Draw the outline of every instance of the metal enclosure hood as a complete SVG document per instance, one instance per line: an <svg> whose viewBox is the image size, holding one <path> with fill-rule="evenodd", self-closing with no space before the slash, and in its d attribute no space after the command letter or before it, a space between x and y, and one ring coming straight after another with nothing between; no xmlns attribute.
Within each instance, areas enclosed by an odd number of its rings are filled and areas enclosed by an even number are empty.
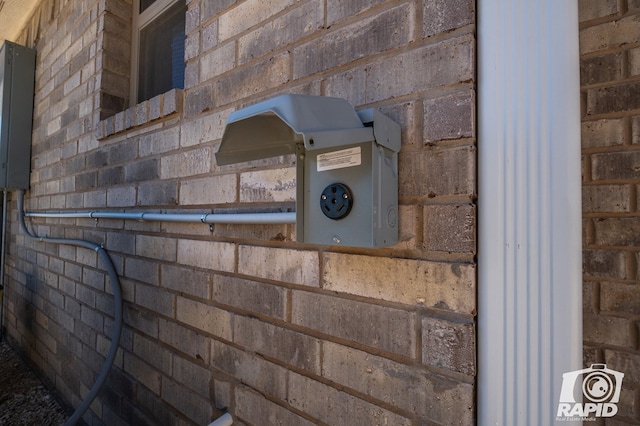
<svg viewBox="0 0 640 426"><path fill-rule="evenodd" d="M305 95L286 94L255 104L234 112L228 118L221 144L216 154L217 164L225 165L296 153L296 144L303 143L306 150L319 149L364 141L373 140L372 130L364 126L356 112L348 101L339 98Z"/></svg>
<svg viewBox="0 0 640 426"><path fill-rule="evenodd" d="M396 244L398 236L397 153L400 148L400 126L377 110L369 109L357 112L347 100L330 97L286 94L267 100L234 112L229 116L216 157L219 166L290 154L296 154L296 236L298 241L321 244L367 247L379 247Z"/></svg>

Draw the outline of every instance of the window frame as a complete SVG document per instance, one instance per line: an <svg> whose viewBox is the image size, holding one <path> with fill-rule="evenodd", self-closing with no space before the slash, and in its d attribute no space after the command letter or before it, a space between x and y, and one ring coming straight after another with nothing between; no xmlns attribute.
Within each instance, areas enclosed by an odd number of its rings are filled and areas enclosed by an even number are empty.
<svg viewBox="0 0 640 426"><path fill-rule="evenodd" d="M130 90L130 97L132 106L139 103L138 97L139 77L140 43L140 34L143 29L150 24L169 8L181 1L183 2L186 0L156 0L141 13L139 12L140 8L140 0L133 0L132 31L132 40Z"/></svg>

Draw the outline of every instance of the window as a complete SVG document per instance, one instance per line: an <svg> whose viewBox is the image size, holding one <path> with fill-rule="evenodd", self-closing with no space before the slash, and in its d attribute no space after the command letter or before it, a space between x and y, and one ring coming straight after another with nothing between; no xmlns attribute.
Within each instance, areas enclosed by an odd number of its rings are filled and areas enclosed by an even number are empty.
<svg viewBox="0 0 640 426"><path fill-rule="evenodd" d="M131 98L135 103L139 103L175 88L184 88L184 78L185 64L184 57L185 35L185 17L187 8L184 0L138 0L134 2L135 20L133 39Z"/></svg>

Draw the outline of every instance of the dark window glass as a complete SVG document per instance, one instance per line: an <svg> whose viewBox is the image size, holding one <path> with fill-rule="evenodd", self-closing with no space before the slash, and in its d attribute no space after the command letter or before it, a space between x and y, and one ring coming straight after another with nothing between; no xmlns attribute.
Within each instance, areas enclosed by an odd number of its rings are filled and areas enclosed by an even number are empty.
<svg viewBox="0 0 640 426"><path fill-rule="evenodd" d="M184 77L185 65L184 58L186 5L184 1L179 1L140 31L140 52L139 61L138 96L137 102L141 102L168 91L174 88L184 88Z"/></svg>
<svg viewBox="0 0 640 426"><path fill-rule="evenodd" d="M139 13L141 13L154 3L157 0L140 0L140 8Z"/></svg>

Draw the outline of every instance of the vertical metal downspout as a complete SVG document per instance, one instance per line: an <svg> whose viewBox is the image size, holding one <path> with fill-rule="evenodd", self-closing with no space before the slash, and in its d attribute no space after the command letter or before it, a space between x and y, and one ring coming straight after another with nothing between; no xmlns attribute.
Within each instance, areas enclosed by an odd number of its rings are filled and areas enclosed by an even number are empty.
<svg viewBox="0 0 640 426"><path fill-rule="evenodd" d="M479 174L478 271L478 425L537 425L554 424L563 373L582 368L581 186L578 20L577 0L482 0L476 2L478 13L478 166Z"/></svg>

